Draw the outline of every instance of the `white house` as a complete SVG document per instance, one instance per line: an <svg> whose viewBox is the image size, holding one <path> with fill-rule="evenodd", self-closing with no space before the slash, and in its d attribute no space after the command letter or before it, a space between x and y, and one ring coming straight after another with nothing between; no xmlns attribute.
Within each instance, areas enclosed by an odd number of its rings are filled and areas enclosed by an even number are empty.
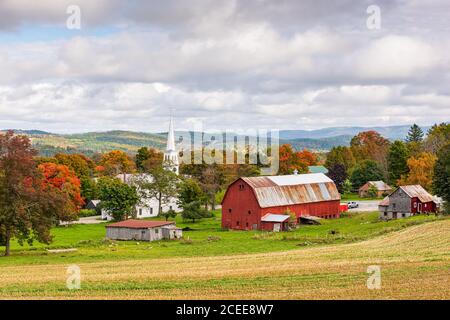
<svg viewBox="0 0 450 320"><path fill-rule="evenodd" d="M163 165L165 169L175 172L178 176L179 172L179 160L175 145L173 122L171 118L170 121L166 148L163 159ZM156 217L159 213L159 201L155 198L142 198L136 208L137 218ZM132 185L136 185L136 181L139 180L144 179L151 183L153 177L149 174L120 174L115 177L126 183ZM162 205L162 211L166 212L171 209L179 213L181 210L177 204L177 198L171 198L167 203ZM101 215L103 220L112 220L112 217L106 210L102 209Z"/></svg>

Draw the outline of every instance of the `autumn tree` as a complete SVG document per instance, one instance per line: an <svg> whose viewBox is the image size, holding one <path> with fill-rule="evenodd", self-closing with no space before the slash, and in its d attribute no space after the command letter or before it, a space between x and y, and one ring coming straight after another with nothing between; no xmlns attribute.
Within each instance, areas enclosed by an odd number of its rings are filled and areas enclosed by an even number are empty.
<svg viewBox="0 0 450 320"><path fill-rule="evenodd" d="M408 169L408 173L402 176L398 182L398 185L420 185L427 190L431 190L433 179L433 173L434 167L437 157L431 153L423 152L418 156L409 158L407 162Z"/></svg>
<svg viewBox="0 0 450 320"><path fill-rule="evenodd" d="M147 199L156 198L158 201L158 214L162 212L162 206L169 203L174 198L177 196L178 187L179 181L179 177L175 173L164 169L160 164L160 166L150 170L147 172L151 175L151 179L148 175L143 175L139 177L135 181L138 187L140 195L142 199Z"/></svg>
<svg viewBox="0 0 450 320"><path fill-rule="evenodd" d="M75 172L65 165L50 163L43 163L38 166L38 168L41 172L44 178L43 182L46 189L52 187L62 192L68 196L68 200L64 209L58 212L58 218L62 221L71 221L76 219L80 209L84 203L80 190L81 183L79 178L75 174Z"/></svg>
<svg viewBox="0 0 450 320"><path fill-rule="evenodd" d="M136 168L141 172L148 171L157 167L160 166L163 161L163 153L153 148L141 147L143 148L138 149L135 159Z"/></svg>
<svg viewBox="0 0 450 320"><path fill-rule="evenodd" d="M293 150L292 146L288 144L285 144L279 147L279 174L283 175L292 174L296 169L300 173L308 173L308 162L303 159L301 153Z"/></svg>
<svg viewBox="0 0 450 320"><path fill-rule="evenodd" d="M408 171L407 161L409 157L409 151L405 143L398 140L391 144L389 149L388 158L388 166L389 182L392 184L397 185L397 181L401 178L401 176L406 174Z"/></svg>
<svg viewBox="0 0 450 320"><path fill-rule="evenodd" d="M425 151L435 154L435 155L439 153L440 149L444 147L450 140L450 123L442 123L438 125L433 125L429 130L426 138L424 142L424 147Z"/></svg>
<svg viewBox="0 0 450 320"><path fill-rule="evenodd" d="M351 174L351 181L354 188L357 189L369 181L377 181L383 179L383 174L376 161L370 160L366 160L356 165Z"/></svg>
<svg viewBox="0 0 450 320"><path fill-rule="evenodd" d="M124 152L119 150L115 150L107 153L103 154L101 158L100 163L101 168L97 167L97 171L101 169L104 174L111 176L116 176L119 174L124 174L132 172L135 170L135 165L131 158Z"/></svg>
<svg viewBox="0 0 450 320"><path fill-rule="evenodd" d="M136 187L129 185L116 178L105 177L101 177L98 182L99 198L101 200L100 207L105 210L113 217L114 220L121 221L127 219L129 216L134 214L135 208L139 200L139 198Z"/></svg>
<svg viewBox="0 0 450 320"><path fill-rule="evenodd" d="M442 197L445 202L445 209L447 214L450 214L450 142L447 145L440 149L434 169L433 180L433 188L435 192L438 196Z"/></svg>
<svg viewBox="0 0 450 320"><path fill-rule="evenodd" d="M352 138L350 145L352 153L355 157L356 161L359 163L366 160L372 160L378 163L379 167L382 171L383 175L387 176L387 158L389 147L389 141L383 137L376 131L367 131L365 132L360 132L359 134Z"/></svg>
<svg viewBox="0 0 450 320"><path fill-rule="evenodd" d="M38 153L31 146L30 140L25 136L15 135L11 130L4 134L0 134L0 233L1 245L5 245L5 255L10 256L10 240L15 237L21 245L26 242L31 245L34 240L48 244L52 239L50 229L61 217L65 217L65 213L69 199L65 192L53 186L43 175L37 167L33 158Z"/></svg>

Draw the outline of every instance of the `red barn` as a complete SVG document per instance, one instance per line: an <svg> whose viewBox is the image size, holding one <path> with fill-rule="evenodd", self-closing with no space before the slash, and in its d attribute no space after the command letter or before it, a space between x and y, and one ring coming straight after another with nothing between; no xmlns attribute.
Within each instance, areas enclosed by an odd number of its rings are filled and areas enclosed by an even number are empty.
<svg viewBox="0 0 450 320"><path fill-rule="evenodd" d="M301 216L315 216L323 218L338 218L340 214L340 195L333 181L321 172L314 174L301 174L281 176L249 177L244 177L237 180L228 187L222 202L222 227L228 229L251 230L285 230L289 221L288 211L295 213L298 221Z"/></svg>
<svg viewBox="0 0 450 320"><path fill-rule="evenodd" d="M430 194L420 185L399 186L395 191L388 196L379 203L380 218L385 220L403 218L422 213L433 213L438 211L438 205L435 198Z"/></svg>

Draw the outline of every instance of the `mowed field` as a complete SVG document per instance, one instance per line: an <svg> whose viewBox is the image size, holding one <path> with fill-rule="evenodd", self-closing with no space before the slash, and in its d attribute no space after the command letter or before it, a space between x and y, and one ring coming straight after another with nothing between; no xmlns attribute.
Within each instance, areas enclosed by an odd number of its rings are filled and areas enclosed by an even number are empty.
<svg viewBox="0 0 450 320"><path fill-rule="evenodd" d="M339 299L450 299L450 220L423 216L404 221L376 222L374 214L362 214L333 221L325 221L323 226L307 226L293 232L278 234L216 231L186 231L192 240L190 244L175 242L164 242L157 244L120 243L116 245L96 245L100 255L93 254L94 248L80 248L79 252L54 255L26 248L13 253L17 257L0 258L0 298L73 299ZM77 264L81 271L81 290L70 290L66 289L67 269L69 264ZM367 266L375 265L381 268L381 290L371 290L367 288ZM245 247L250 247L244 240L255 246L257 250L239 250L239 241ZM227 237L238 237L237 243L226 244ZM201 223L212 226L216 224L213 219ZM313 242L314 239L326 239L325 243ZM330 236L330 230L337 234ZM234 247L236 252L229 252ZM337 230L339 221L341 228Z"/></svg>

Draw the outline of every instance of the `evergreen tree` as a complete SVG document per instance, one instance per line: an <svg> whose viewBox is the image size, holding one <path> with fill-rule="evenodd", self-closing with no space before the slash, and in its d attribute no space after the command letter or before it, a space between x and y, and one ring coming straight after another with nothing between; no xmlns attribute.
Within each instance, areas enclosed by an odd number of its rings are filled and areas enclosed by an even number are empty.
<svg viewBox="0 0 450 320"><path fill-rule="evenodd" d="M416 142L421 143L423 140L424 134L422 130L417 124L413 124L409 130L406 138L406 142L410 143L411 142Z"/></svg>
<svg viewBox="0 0 450 320"><path fill-rule="evenodd" d="M396 185L398 180L400 179L402 175L406 174L408 171L407 161L409 157L409 151L405 143L398 140L391 144L388 155L388 168L389 182L394 185Z"/></svg>

